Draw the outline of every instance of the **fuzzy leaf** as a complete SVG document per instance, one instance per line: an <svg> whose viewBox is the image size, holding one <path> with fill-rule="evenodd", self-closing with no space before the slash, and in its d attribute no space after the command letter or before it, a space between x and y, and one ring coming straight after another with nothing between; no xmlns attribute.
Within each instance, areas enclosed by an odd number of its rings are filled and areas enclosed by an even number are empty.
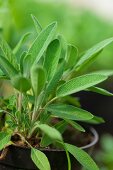
<svg viewBox="0 0 113 170"><path fill-rule="evenodd" d="M36 38L35 40L28 51L29 52L27 53L32 55L32 62L31 67L32 65L32 64L36 64L38 62L45 51L47 47L53 38L54 35L56 30L56 26L57 26L56 22L54 23L53 23L48 26L43 30L41 32Z"/></svg>
<svg viewBox="0 0 113 170"><path fill-rule="evenodd" d="M27 33L23 35L23 36L17 44L15 48L13 49L13 53L16 54L19 50L23 44L29 36L31 33Z"/></svg>
<svg viewBox="0 0 113 170"><path fill-rule="evenodd" d="M56 96L59 97L61 97L69 95L80 91L95 85L107 79L107 76L106 76L99 74L95 74L91 73L93 74L89 74L77 77L70 80L62 85L58 88Z"/></svg>
<svg viewBox="0 0 113 170"><path fill-rule="evenodd" d="M51 170L50 165L48 159L44 153L36 149L32 148L31 149L31 158L32 160L39 169L40 170Z"/></svg>
<svg viewBox="0 0 113 170"><path fill-rule="evenodd" d="M88 170L99 170L98 166L96 164L90 156L83 150L73 145L65 143L66 149L67 147L68 152L72 154L82 166Z"/></svg>
<svg viewBox="0 0 113 170"><path fill-rule="evenodd" d="M78 52L77 48L72 45L68 45L68 51L67 58L67 62L66 69L70 69L75 66L75 65L77 61Z"/></svg>
<svg viewBox="0 0 113 170"><path fill-rule="evenodd" d="M93 86L89 88L88 87L88 91L96 92L97 93L108 96L113 96L113 94L106 90L98 87Z"/></svg>
<svg viewBox="0 0 113 170"><path fill-rule="evenodd" d="M15 56L13 54L11 49L7 43L0 34L0 47L4 54L4 57L8 59L8 61L9 61L14 64L15 62ZM0 61L0 63L1 63L1 62Z"/></svg>
<svg viewBox="0 0 113 170"><path fill-rule="evenodd" d="M56 71L58 63L60 56L61 49L59 40L57 39L56 39L52 41L49 45L47 49L47 50L44 63L44 67L46 70L48 79L47 77L47 79L50 80L51 80L51 79L54 75Z"/></svg>
<svg viewBox="0 0 113 170"><path fill-rule="evenodd" d="M79 60L76 66L76 68L77 68L82 65L86 62L87 62L87 60L91 59L94 55L95 54L97 53L108 45L113 42L113 37L108 39L107 39L97 44L91 48L87 51L86 52Z"/></svg>
<svg viewBox="0 0 113 170"><path fill-rule="evenodd" d="M30 69L32 64L32 57L31 54L26 55L25 59L23 55L23 74L25 77L29 77L29 74L30 74ZM23 54L24 55L24 54Z"/></svg>
<svg viewBox="0 0 113 170"><path fill-rule="evenodd" d="M64 120L62 121L61 121L54 125L55 128L62 134L65 130L67 126L67 124ZM52 143L53 142L52 139L51 139L46 135L44 134L41 140L41 143L40 143L42 147L46 147Z"/></svg>
<svg viewBox="0 0 113 170"><path fill-rule="evenodd" d="M95 116L90 120L84 121L91 124L96 124L105 123L104 119L100 117L96 116Z"/></svg>
<svg viewBox="0 0 113 170"><path fill-rule="evenodd" d="M39 34L42 30L42 28L39 22L35 16L33 15L31 15L33 21L37 32Z"/></svg>
<svg viewBox="0 0 113 170"><path fill-rule="evenodd" d="M81 125L74 121L70 120L66 120L66 122L70 124L72 127L82 132L85 132L85 130Z"/></svg>
<svg viewBox="0 0 113 170"><path fill-rule="evenodd" d="M59 104L52 104L46 107L46 109L54 115L59 117L63 119L76 120L89 120L93 118L93 115L89 112L79 108L75 107L71 105Z"/></svg>
<svg viewBox="0 0 113 170"><path fill-rule="evenodd" d="M5 132L0 132L0 150L4 149L9 143L11 139L11 134L9 134Z"/></svg>
<svg viewBox="0 0 113 170"><path fill-rule="evenodd" d="M65 62L66 61L62 61L59 65L59 68L51 80L48 84L46 91L46 95L51 94L49 93L53 93L52 92L57 86L57 84L61 78L64 70Z"/></svg>
<svg viewBox="0 0 113 170"><path fill-rule="evenodd" d="M31 87L31 85L29 81L29 80L24 77L20 75L19 75L12 77L11 82L15 89L19 90L20 92L24 92L28 91Z"/></svg>
<svg viewBox="0 0 113 170"><path fill-rule="evenodd" d="M45 70L41 67L37 66L39 65L34 65L31 69L31 81L33 89L35 96L38 96L39 95L41 91L44 87L46 80Z"/></svg>
<svg viewBox="0 0 113 170"><path fill-rule="evenodd" d="M36 127L40 129L42 131L49 137L53 140L58 141L56 140L61 141L63 141L62 137L60 133L57 129L54 128L49 126L50 125L44 124L42 124L36 123Z"/></svg>
<svg viewBox="0 0 113 170"><path fill-rule="evenodd" d="M4 73L5 74L9 76L10 78L16 75L17 73L18 75L18 71L14 68L14 66L7 60L8 59L2 56L0 56L0 67L1 69Z"/></svg>

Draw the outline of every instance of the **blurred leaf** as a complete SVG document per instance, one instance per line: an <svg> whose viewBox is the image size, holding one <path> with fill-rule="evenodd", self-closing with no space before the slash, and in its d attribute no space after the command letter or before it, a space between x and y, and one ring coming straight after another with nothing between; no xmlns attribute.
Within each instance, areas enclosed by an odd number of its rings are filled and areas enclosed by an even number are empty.
<svg viewBox="0 0 113 170"><path fill-rule="evenodd" d="M48 106L47 105L46 110L47 110L53 114L54 115L59 117L63 119L78 120L88 120L93 118L93 115L89 112L79 108L75 107L71 105L59 104L52 104Z"/></svg>
<svg viewBox="0 0 113 170"><path fill-rule="evenodd" d="M106 90L98 87L93 86L89 88L86 90L98 93L104 95L109 96L113 96L113 94Z"/></svg>
<svg viewBox="0 0 113 170"><path fill-rule="evenodd" d="M55 124L54 127L62 134L65 130L67 126L67 124L64 120L62 121L61 121ZM40 143L42 147L46 147L52 143L53 142L52 139L51 139L46 135L44 134L41 140L41 143Z"/></svg>
<svg viewBox="0 0 113 170"><path fill-rule="evenodd" d="M15 56L13 54L11 49L7 43L0 34L0 46L2 51L3 51L5 58L7 58L7 60L11 62L13 64L15 64L16 60L15 61Z"/></svg>
<svg viewBox="0 0 113 170"><path fill-rule="evenodd" d="M59 40L57 39L56 39L52 41L49 45L47 49L44 63L44 68L46 69L47 75L48 78L46 79L50 80L52 79L57 69L58 63L60 56L61 49Z"/></svg>
<svg viewBox="0 0 113 170"><path fill-rule="evenodd" d="M68 45L68 49L67 58L67 62L66 69L70 69L74 67L77 61L78 57L78 52L77 48L72 45Z"/></svg>
<svg viewBox="0 0 113 170"><path fill-rule="evenodd" d="M94 55L95 54L97 53L108 45L113 42L113 38L108 38L110 39L107 39L97 44L91 48L87 51L86 52L79 60L77 64L76 63L76 68L77 68L82 65L86 62L87 62L87 60L91 59Z"/></svg>
<svg viewBox="0 0 113 170"><path fill-rule="evenodd" d="M45 133L45 134L53 140L58 141L56 140L61 141L63 141L62 137L59 131L53 127L48 126L50 125L44 124L35 123L35 126Z"/></svg>
<svg viewBox="0 0 113 170"><path fill-rule="evenodd" d="M31 81L34 93L36 97L40 94L41 91L44 87L46 80L45 70L41 67L37 66L39 65L34 65L31 69Z"/></svg>
<svg viewBox="0 0 113 170"><path fill-rule="evenodd" d="M22 67L23 73L23 74L25 77L29 77L31 65L32 65L32 55L31 54L25 55L27 53L22 53L24 54L20 57L24 57L22 58L24 59L21 58L21 62L23 63L20 63L24 65Z"/></svg>
<svg viewBox="0 0 113 170"><path fill-rule="evenodd" d="M9 76L10 78L16 75L17 73L18 75L18 72L14 67L5 57L1 56L0 57L0 67L4 73L5 74Z"/></svg>
<svg viewBox="0 0 113 170"><path fill-rule="evenodd" d="M19 50L23 44L29 36L31 33L27 33L23 35L23 36L13 50L13 54L16 54Z"/></svg>
<svg viewBox="0 0 113 170"><path fill-rule="evenodd" d="M64 70L65 62L66 61L62 61L59 65L57 72L55 74L49 83L48 83L46 91L46 95L49 95L51 92L52 94L52 92L57 86L57 84L61 78Z"/></svg>
<svg viewBox="0 0 113 170"><path fill-rule="evenodd" d="M36 149L32 148L31 149L31 158L32 160L35 164L40 170L51 170L50 165L48 159L44 153Z"/></svg>
<svg viewBox="0 0 113 170"><path fill-rule="evenodd" d="M69 153L71 153L75 158L76 160L77 158L78 163L79 161L81 165L88 170L99 170L98 166L96 164L90 156L83 150L73 145L72 145L65 143L65 145Z"/></svg>
<svg viewBox="0 0 113 170"><path fill-rule="evenodd" d="M11 139L11 134L4 132L0 132L0 150L4 149L9 143Z"/></svg>
<svg viewBox="0 0 113 170"><path fill-rule="evenodd" d="M61 97L75 93L90 87L95 85L107 79L107 76L106 76L99 74L92 74L94 73L91 74L83 75L72 79L68 81L62 85L58 88L56 96L59 97Z"/></svg>
<svg viewBox="0 0 113 170"><path fill-rule="evenodd" d="M100 117L96 116L95 116L90 120L85 121L88 123L95 124L105 123L104 119Z"/></svg>
<svg viewBox="0 0 113 170"><path fill-rule="evenodd" d="M29 52L27 53L32 55L32 64L36 64L40 59L47 47L53 38L54 35L56 30L56 26L57 26L56 22L53 23L48 26L43 30L41 32L37 37L33 43L28 51Z"/></svg>
<svg viewBox="0 0 113 170"><path fill-rule="evenodd" d="M20 75L19 75L12 77L11 82L15 89L19 90L20 92L24 92L28 91L31 87L31 85L29 81L29 80L24 77Z"/></svg>
<svg viewBox="0 0 113 170"><path fill-rule="evenodd" d="M85 132L85 130L81 125L74 121L70 120L66 120L66 122L70 124L72 127L82 132Z"/></svg>
<svg viewBox="0 0 113 170"><path fill-rule="evenodd" d="M35 16L31 14L32 19L34 23L36 30L38 34L42 31L42 26L41 25Z"/></svg>

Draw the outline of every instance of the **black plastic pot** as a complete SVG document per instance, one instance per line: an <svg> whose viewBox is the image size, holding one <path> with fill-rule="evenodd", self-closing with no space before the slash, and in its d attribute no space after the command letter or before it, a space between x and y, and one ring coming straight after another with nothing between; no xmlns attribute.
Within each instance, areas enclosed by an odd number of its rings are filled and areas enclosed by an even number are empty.
<svg viewBox="0 0 113 170"><path fill-rule="evenodd" d="M19 147L13 146L9 146L8 151L6 157L2 160L0 160L0 170L36 170L39 169L35 166L30 157L30 149L28 148ZM67 170L67 160L66 156L65 151L56 149L41 149L41 151L43 151L45 153L49 160L51 165L51 170ZM98 135L94 128L90 128L90 133L91 133L93 137L91 143L88 144L88 145L80 147L89 153L91 154L92 151L95 144L97 143L98 139ZM72 170L79 170L80 168L80 166L76 160L70 155L71 157L72 166Z"/></svg>

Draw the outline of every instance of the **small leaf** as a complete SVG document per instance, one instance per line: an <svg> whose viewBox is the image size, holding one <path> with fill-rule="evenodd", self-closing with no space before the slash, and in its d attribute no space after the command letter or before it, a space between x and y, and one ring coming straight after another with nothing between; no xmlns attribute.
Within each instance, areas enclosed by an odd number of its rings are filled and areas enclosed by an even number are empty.
<svg viewBox="0 0 113 170"><path fill-rule="evenodd" d="M11 134L9 134L5 132L0 132L0 150L4 149L9 143L11 139Z"/></svg>
<svg viewBox="0 0 113 170"><path fill-rule="evenodd" d="M70 69L75 66L76 63L78 58L77 59L78 55L78 51L77 48L72 45L68 45L68 51L67 58L67 62L66 69Z"/></svg>
<svg viewBox="0 0 113 170"><path fill-rule="evenodd" d="M28 51L28 54L26 55L31 54L32 58L32 64L36 64L40 59L45 51L47 47L53 38L54 35L56 30L56 26L57 26L56 22L54 23L53 23L48 26L43 30L41 32L36 38L35 40Z"/></svg>
<svg viewBox="0 0 113 170"><path fill-rule="evenodd" d="M67 147L68 152L72 154L82 166L88 170L99 170L98 166L96 164L90 156L83 150L73 145L65 143L66 149Z"/></svg>
<svg viewBox="0 0 113 170"><path fill-rule="evenodd" d="M74 121L70 120L66 120L66 122L70 124L72 127L82 132L85 132L85 130L81 125Z"/></svg>
<svg viewBox="0 0 113 170"><path fill-rule="evenodd" d="M13 54L16 54L18 52L22 45L24 43L31 33L28 33L24 34L22 38L20 40L16 46L13 50Z"/></svg>
<svg viewBox="0 0 113 170"><path fill-rule="evenodd" d="M58 141L56 140L60 141L63 141L62 137L59 131L54 128L49 126L50 125L44 124L35 123L37 124L35 126L45 133L45 134L53 140Z"/></svg>
<svg viewBox="0 0 113 170"><path fill-rule="evenodd" d="M49 45L47 49L44 63L44 67L46 70L48 79L47 77L47 79L50 80L51 80L51 79L54 75L57 69L57 67L60 56L61 49L59 40L57 39L56 39L52 41Z"/></svg>
<svg viewBox="0 0 113 170"><path fill-rule="evenodd" d="M19 75L12 77L11 82L15 89L19 90L20 92L24 92L28 91L31 87L31 85L29 81L29 80L24 77L20 75Z"/></svg>
<svg viewBox="0 0 113 170"><path fill-rule="evenodd" d="M46 107L46 109L50 112L52 112L52 114L59 117L63 119L76 120L89 120L93 118L93 115L89 112L84 110L70 105L60 104L52 104Z"/></svg>
<svg viewBox="0 0 113 170"><path fill-rule="evenodd" d="M93 56L94 56L95 53L97 53L108 45L113 42L113 38L108 38L110 39L107 39L97 44L91 48L87 51L86 52L79 60L76 66L76 68L82 65Z"/></svg>
<svg viewBox="0 0 113 170"><path fill-rule="evenodd" d="M18 75L18 72L14 67L5 57L1 56L0 57L0 66L1 70L5 73L3 74L7 74L10 78L16 75L17 73Z"/></svg>
<svg viewBox="0 0 113 170"><path fill-rule="evenodd" d="M33 89L35 96L38 96L39 95L41 91L44 87L46 81L46 77L45 70L41 67L37 66L39 65L34 65L31 69L31 81Z"/></svg>
<svg viewBox="0 0 113 170"><path fill-rule="evenodd" d="M89 88L88 87L88 91L96 92L97 93L108 96L113 96L113 94L106 90L98 87L93 86Z"/></svg>
<svg viewBox="0 0 113 170"><path fill-rule="evenodd" d="M32 19L34 23L36 30L38 34L42 31L42 26L41 25L35 16L31 14Z"/></svg>
<svg viewBox="0 0 113 170"><path fill-rule="evenodd" d="M32 148L31 149L31 158L32 160L35 164L40 170L51 170L50 165L48 159L44 153L36 149Z"/></svg>
<svg viewBox="0 0 113 170"><path fill-rule="evenodd" d="M86 90L85 89L97 84L107 79L107 76L106 76L99 74L95 74L91 73L93 74L89 74L77 77L70 80L62 85L58 88L56 96L59 97L67 96L68 95L78 92L82 90Z"/></svg>

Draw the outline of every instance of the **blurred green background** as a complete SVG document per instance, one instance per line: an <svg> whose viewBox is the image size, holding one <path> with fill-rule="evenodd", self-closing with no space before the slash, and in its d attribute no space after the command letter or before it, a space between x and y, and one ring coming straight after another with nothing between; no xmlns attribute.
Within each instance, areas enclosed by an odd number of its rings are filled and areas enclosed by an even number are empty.
<svg viewBox="0 0 113 170"><path fill-rule="evenodd" d="M96 43L101 41L102 40L113 36L113 23L104 20L98 17L92 13L88 11L86 11L82 9L81 10L76 7L76 4L73 6L60 1L52 0L54 1L30 0L0 0L0 27L3 34L10 45L12 47L14 47L16 43L17 43L19 39L26 31L31 32L33 28L32 20L31 19L30 14L34 14L38 19L42 26L44 27L49 23L53 21L57 21L58 23L58 31L62 34L63 34L67 41L68 42L73 44L77 46L79 50L80 53L86 50ZM108 69L112 68L112 64L113 60L112 51L113 44L112 44L104 50L101 54L99 58L96 62L96 64L93 64L91 70L101 69L102 68Z"/></svg>
<svg viewBox="0 0 113 170"><path fill-rule="evenodd" d="M34 29L33 23L31 18L31 14L35 15L38 19L43 28L44 27L53 21L58 21L58 31L63 34L67 42L73 44L78 47L80 53L86 50L98 42L110 37L113 37L113 22L105 20L91 12L87 10L87 11L76 7L76 4L74 5L60 1L53 0L50 2L42 0L0 0L0 32L5 38L13 49L23 34L27 32L32 32ZM101 138L101 149L96 154L96 159L100 165L101 170L113 170L113 137L108 135ZM108 127L105 127L109 130L112 123L113 125L112 116L113 113L112 108L113 99L108 101L108 98L99 98L99 96L93 97L87 101L87 97L90 98L90 95L85 97L85 101L90 104L90 105L86 106L86 109L95 113L100 112L100 117L102 112L107 112L107 115L111 115L108 119ZM106 69L113 69L113 43L105 49L104 50L99 57L96 62L92 64L90 68L88 68L87 72L95 70ZM10 90L10 86L3 86L4 82L0 82L0 91L2 92L4 88L7 96ZM108 86L111 91L113 90L112 86L113 78L104 85ZM90 108L92 99L92 101L96 101L98 97L99 100L96 105L97 110L95 110L95 106L93 102L93 107ZM103 110L98 108L98 104L102 105L102 106ZM106 105L106 110L103 106Z"/></svg>

